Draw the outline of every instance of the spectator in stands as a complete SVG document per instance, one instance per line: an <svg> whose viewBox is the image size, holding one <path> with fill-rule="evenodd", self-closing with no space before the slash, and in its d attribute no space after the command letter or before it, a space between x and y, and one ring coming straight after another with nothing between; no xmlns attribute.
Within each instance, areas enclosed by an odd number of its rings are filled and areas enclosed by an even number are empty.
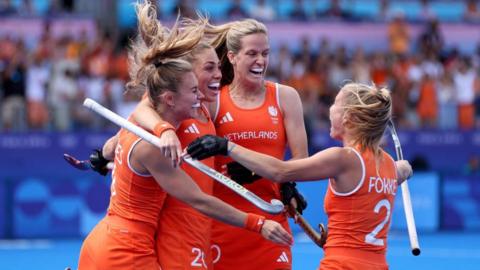
<svg viewBox="0 0 480 270"><path fill-rule="evenodd" d="M480 22L480 11L478 7L478 0L467 0L466 3L466 7L464 15L464 20L468 22L476 23Z"/></svg>
<svg viewBox="0 0 480 270"><path fill-rule="evenodd" d="M47 89L50 77L50 69L46 59L39 54L33 56L33 60L27 68L26 87L28 122L31 129L40 129L44 130L48 127L49 119L49 113L46 104Z"/></svg>
<svg viewBox="0 0 480 270"><path fill-rule="evenodd" d="M257 0L255 4L250 8L249 12L249 16L258 20L263 21L272 21L276 19L276 15L275 11L272 6L268 5L268 3L264 0Z"/></svg>
<svg viewBox="0 0 480 270"><path fill-rule="evenodd" d="M362 47L357 47L354 52L353 57L350 63L353 81L364 84L368 84L372 82L372 80L370 74L370 66L365 56L365 55L364 51Z"/></svg>
<svg viewBox="0 0 480 270"><path fill-rule="evenodd" d="M464 130L468 129L472 129L474 126L475 109L474 105L475 93L475 87L478 83L479 78L475 70L471 66L471 60L467 57L462 57L457 61L456 69L453 76L458 104L458 119L459 127Z"/></svg>
<svg viewBox="0 0 480 270"><path fill-rule="evenodd" d="M353 19L353 18L352 14L343 8L341 7L340 2L339 0L330 0L330 5L328 9L323 11L316 11L314 16L318 19L339 20L349 20Z"/></svg>
<svg viewBox="0 0 480 270"><path fill-rule="evenodd" d="M393 20L389 23L388 28L388 39L390 48L390 52L391 52L397 55L401 54L405 54L409 52L410 48L410 32L409 27L405 20L403 12L397 12L394 16Z"/></svg>
<svg viewBox="0 0 480 270"><path fill-rule="evenodd" d="M455 88L452 74L450 70L446 69L443 74L439 79L437 83L437 88L438 110L438 119L437 126L441 129L447 129L452 130L457 127L457 105L455 97Z"/></svg>
<svg viewBox="0 0 480 270"><path fill-rule="evenodd" d="M443 50L444 43L444 39L439 27L439 21L435 18L434 18L427 21L425 30L420 34L419 41L419 49L422 54L426 55L433 54L437 56L440 56Z"/></svg>
<svg viewBox="0 0 480 270"><path fill-rule="evenodd" d="M302 0L295 0L293 9L290 14L289 16L290 18L291 19L295 21L307 21L308 19L308 17L305 11L304 6L304 1Z"/></svg>
<svg viewBox="0 0 480 270"><path fill-rule="evenodd" d="M229 8L227 12L228 18L230 20L239 20L247 17L248 15L246 11L243 8L241 4L242 2L242 0L234 0L232 4Z"/></svg>
<svg viewBox="0 0 480 270"><path fill-rule="evenodd" d="M5 67L0 73L0 77L3 82L3 89L1 113L3 126L5 130L20 131L25 131L27 127L26 122L26 91L25 87L26 75L26 50L23 41L18 41L14 43L14 48L12 48L11 57L6 59L4 62Z"/></svg>

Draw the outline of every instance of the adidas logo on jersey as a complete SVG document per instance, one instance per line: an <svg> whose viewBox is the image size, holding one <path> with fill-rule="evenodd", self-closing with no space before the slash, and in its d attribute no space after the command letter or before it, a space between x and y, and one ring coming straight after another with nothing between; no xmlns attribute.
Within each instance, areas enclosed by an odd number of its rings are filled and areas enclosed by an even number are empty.
<svg viewBox="0 0 480 270"><path fill-rule="evenodd" d="M233 122L234 120L229 112L227 112L221 119L219 123L222 124L229 122Z"/></svg>
<svg viewBox="0 0 480 270"><path fill-rule="evenodd" d="M192 124L187 128L184 130L184 133L187 133L200 134L200 132L196 126L194 122L193 124Z"/></svg>
<svg viewBox="0 0 480 270"><path fill-rule="evenodd" d="M283 251L279 257L278 256L277 262L281 262L288 263L289 261L288 257L285 251Z"/></svg>

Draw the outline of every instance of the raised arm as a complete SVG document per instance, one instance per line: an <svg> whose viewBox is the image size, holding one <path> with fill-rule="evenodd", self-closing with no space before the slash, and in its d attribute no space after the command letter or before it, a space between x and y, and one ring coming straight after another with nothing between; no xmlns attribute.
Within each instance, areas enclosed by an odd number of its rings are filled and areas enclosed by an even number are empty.
<svg viewBox="0 0 480 270"><path fill-rule="evenodd" d="M247 229L261 233L267 239L280 244L290 245L292 241L291 236L285 231L281 225L274 221L268 220L260 216L243 212L227 204L215 197L203 193L193 180L184 172L181 169L172 167L166 158L161 155L160 150L146 142L142 141L135 148L135 154L139 157L137 163L131 160L132 166L143 168L151 174L162 188L168 193L178 199L183 201L204 214L228 224L239 227L243 227Z"/></svg>
<svg viewBox="0 0 480 270"><path fill-rule="evenodd" d="M169 157L175 165L177 165L182 152L182 147L180 142L175 132L175 128L161 118L158 114L153 107L153 105L148 98L144 97L139 103L135 109L132 115L134 121L144 128L151 131L160 138L161 153L166 157Z"/></svg>

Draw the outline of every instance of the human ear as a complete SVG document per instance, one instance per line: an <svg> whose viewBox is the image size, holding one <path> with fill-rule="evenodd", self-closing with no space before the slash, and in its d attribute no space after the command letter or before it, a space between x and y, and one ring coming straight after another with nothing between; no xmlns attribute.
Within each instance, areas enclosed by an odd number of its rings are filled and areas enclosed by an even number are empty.
<svg viewBox="0 0 480 270"><path fill-rule="evenodd" d="M227 56L229 60L229 62L233 65L235 65L236 61L235 59L235 55L232 51L228 51Z"/></svg>
<svg viewBox="0 0 480 270"><path fill-rule="evenodd" d="M166 91L160 95L160 97L163 103L170 107L174 107L175 105L174 93L171 91L168 90Z"/></svg>

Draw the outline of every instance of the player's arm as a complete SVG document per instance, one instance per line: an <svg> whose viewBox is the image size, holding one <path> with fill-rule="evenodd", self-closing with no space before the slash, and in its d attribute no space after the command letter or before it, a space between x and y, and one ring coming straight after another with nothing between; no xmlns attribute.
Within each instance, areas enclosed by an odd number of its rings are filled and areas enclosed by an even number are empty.
<svg viewBox="0 0 480 270"><path fill-rule="evenodd" d="M253 171L267 178L281 183L291 181L306 181L324 179L338 176L346 166L342 157L345 153L343 148L339 147L334 147L323 150L310 157L296 160L283 161L264 154L252 151L238 145L234 145L230 142L232 149L228 155Z"/></svg>
<svg viewBox="0 0 480 270"><path fill-rule="evenodd" d="M218 154L222 155L229 156L251 170L263 176L276 182L301 181L305 181L323 179L330 177L337 177L345 170L350 168L353 158L356 158L353 152L341 147L332 147L317 153L310 157L302 159L285 161L257 152L245 148L221 137L210 135L205 135L195 140L188 146L187 151L192 158L201 159L207 158Z"/></svg>
<svg viewBox="0 0 480 270"><path fill-rule="evenodd" d="M303 109L299 94L294 88L283 85L279 85L279 94L280 106L282 109L284 119L284 123L289 147L292 155L292 159L304 158L308 156L308 149L307 138L303 115Z"/></svg>
<svg viewBox="0 0 480 270"><path fill-rule="evenodd" d="M139 103L132 114L133 119L137 123L142 127L153 132L156 136L160 138L160 142L159 146L161 151L163 155L170 158L174 163L174 164L178 164L182 151L181 144L175 132L175 128L169 123L163 120L155 110L155 109L149 98L144 97Z"/></svg>
<svg viewBox="0 0 480 270"><path fill-rule="evenodd" d="M283 228L280 224L274 221L268 220L260 216L243 212L227 204L215 197L203 193L193 180L184 172L178 168L174 168L166 158L161 153L159 149L151 145L146 142L142 141L135 147L136 155L138 155L138 164L131 160L133 166L142 167L151 174L162 188L168 193L178 199L188 204L197 210L206 215L231 225L244 228L261 233L266 238L270 240L281 244L290 245L292 241L291 237Z"/></svg>
<svg viewBox="0 0 480 270"><path fill-rule="evenodd" d="M118 132L117 134L108 139L105 143L102 149L102 153L103 157L107 160L112 160L114 159L115 151L116 146L118 142Z"/></svg>
<svg viewBox="0 0 480 270"><path fill-rule="evenodd" d="M294 88L284 85L279 85L279 100L281 109L283 114L283 118L287 139L288 145L292 155L292 159L308 158L308 146L303 114L303 109L300 97L298 93ZM307 202L305 199L297 189L295 183L287 183L289 182L282 184L280 188L282 200L285 204L289 204L294 206L301 215L307 206Z"/></svg>

